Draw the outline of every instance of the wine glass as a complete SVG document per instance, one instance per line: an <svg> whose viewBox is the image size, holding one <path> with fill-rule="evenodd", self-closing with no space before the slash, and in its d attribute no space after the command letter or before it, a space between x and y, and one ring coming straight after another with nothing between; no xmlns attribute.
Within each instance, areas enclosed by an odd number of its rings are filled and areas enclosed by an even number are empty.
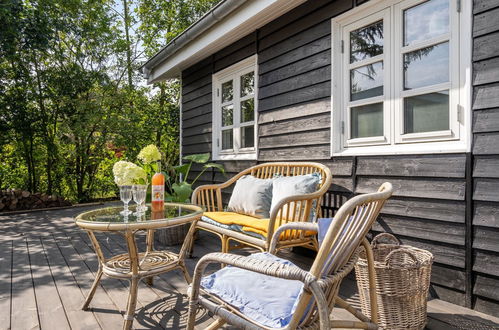
<svg viewBox="0 0 499 330"><path fill-rule="evenodd" d="M132 213L128 208L128 203L131 201L132 197L132 186L128 185L122 185L124 186L119 186L120 190L120 198L121 200L124 204L124 210L119 214L126 216Z"/></svg>
<svg viewBox="0 0 499 330"><path fill-rule="evenodd" d="M147 209L145 205L144 206L147 192L147 185L134 185L132 190L133 194L133 199L137 205L136 211L137 210L136 214L144 213Z"/></svg>

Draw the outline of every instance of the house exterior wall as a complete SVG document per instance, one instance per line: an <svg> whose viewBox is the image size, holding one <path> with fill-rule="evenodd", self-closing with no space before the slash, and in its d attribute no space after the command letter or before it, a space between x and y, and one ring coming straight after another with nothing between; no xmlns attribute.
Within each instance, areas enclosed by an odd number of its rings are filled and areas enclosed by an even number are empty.
<svg viewBox="0 0 499 330"><path fill-rule="evenodd" d="M472 170L473 180L473 255L472 266L475 273L473 291L476 296L476 309L493 314L499 314L499 259L499 2L492 0L474 0L473 13L474 20L473 27L473 146L473 166Z"/></svg>
<svg viewBox="0 0 499 330"><path fill-rule="evenodd" d="M351 9L365 1L345 0L315 0L307 2L233 44L182 72L183 155L212 151L212 74L254 54L258 54L259 89L258 98L258 156L256 161L223 161L228 177L215 172L206 172L197 183L223 182L232 175L259 162L276 161L313 160L329 165L333 174L333 185L324 202L324 216L331 216L342 203L356 193L372 192L385 180L393 183L395 191L374 228L374 232L388 231L394 233L404 243L430 250L436 256L433 268L431 294L435 297L499 316L499 146L499 93L499 3L494 0L474 0L473 51L473 129L474 137L472 153L427 155L330 157L331 108L331 18ZM192 175L198 175L200 168L193 168Z"/></svg>

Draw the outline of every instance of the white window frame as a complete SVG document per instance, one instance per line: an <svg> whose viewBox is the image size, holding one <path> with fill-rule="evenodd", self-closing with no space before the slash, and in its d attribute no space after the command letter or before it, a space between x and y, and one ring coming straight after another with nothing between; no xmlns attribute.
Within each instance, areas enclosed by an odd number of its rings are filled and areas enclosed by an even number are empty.
<svg viewBox="0 0 499 330"><path fill-rule="evenodd" d="M402 14L405 9L422 3L427 0L371 0L365 4L333 19L332 24L332 63L331 152L331 156L359 155L408 154L437 153L470 152L471 146L471 2L463 0L458 9L458 0L449 0L450 16L448 35L402 47L403 28L402 23ZM403 75L402 68L403 53L429 45L444 42L450 40L449 50L450 54L449 83L406 91L402 90ZM403 100L401 96L417 95L449 88L450 129L443 131L403 134ZM384 39L384 54L357 62L353 65L349 63L349 32L380 20L384 18L384 31L388 33ZM376 62L382 59L384 63L384 95L379 97L349 102L350 84L349 69L353 66L360 66ZM373 137L358 139L347 139L350 135L350 125L349 106L373 103L384 99L384 135L380 137Z"/></svg>
<svg viewBox="0 0 499 330"><path fill-rule="evenodd" d="M253 55L229 67L215 73L212 77L212 102L213 106L212 117L212 147L214 160L252 160L257 159L258 125L258 78L257 55ZM233 80L233 98L231 102L233 105L233 125L224 127L224 129L233 129L233 149L227 150L222 150L222 121L221 108L223 105L221 102L222 93L221 89L222 83ZM254 80L255 88L254 93L240 98L240 76L253 71L254 73ZM248 122L240 123L240 102L254 97L254 120ZM240 130L242 127L254 125L254 147L246 148L240 148L241 143L240 138Z"/></svg>

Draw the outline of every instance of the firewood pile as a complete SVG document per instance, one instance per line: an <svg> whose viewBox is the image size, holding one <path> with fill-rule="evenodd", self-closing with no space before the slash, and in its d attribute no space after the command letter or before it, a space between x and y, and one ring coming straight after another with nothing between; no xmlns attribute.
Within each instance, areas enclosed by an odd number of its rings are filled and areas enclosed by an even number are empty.
<svg viewBox="0 0 499 330"><path fill-rule="evenodd" d="M26 210L48 208L68 206L72 205L70 202L60 197L53 195L49 195L42 193L30 193L29 191L8 189L0 191L0 212L8 212L22 210Z"/></svg>

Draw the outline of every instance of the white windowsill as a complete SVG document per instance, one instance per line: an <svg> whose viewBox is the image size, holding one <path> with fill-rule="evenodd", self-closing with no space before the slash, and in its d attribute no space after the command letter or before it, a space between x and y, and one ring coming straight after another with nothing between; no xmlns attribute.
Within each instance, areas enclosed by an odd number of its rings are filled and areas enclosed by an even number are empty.
<svg viewBox="0 0 499 330"><path fill-rule="evenodd" d="M376 146L358 147L347 148L340 151L336 151L332 153L332 157L345 156L361 156L384 155L395 155L418 154L428 154L451 153L459 153L470 152L465 142L461 141L454 142L444 141L446 142L422 143L389 145Z"/></svg>
<svg viewBox="0 0 499 330"><path fill-rule="evenodd" d="M256 153L242 153L238 154L226 154L214 155L213 160L255 160L258 158L257 157Z"/></svg>

